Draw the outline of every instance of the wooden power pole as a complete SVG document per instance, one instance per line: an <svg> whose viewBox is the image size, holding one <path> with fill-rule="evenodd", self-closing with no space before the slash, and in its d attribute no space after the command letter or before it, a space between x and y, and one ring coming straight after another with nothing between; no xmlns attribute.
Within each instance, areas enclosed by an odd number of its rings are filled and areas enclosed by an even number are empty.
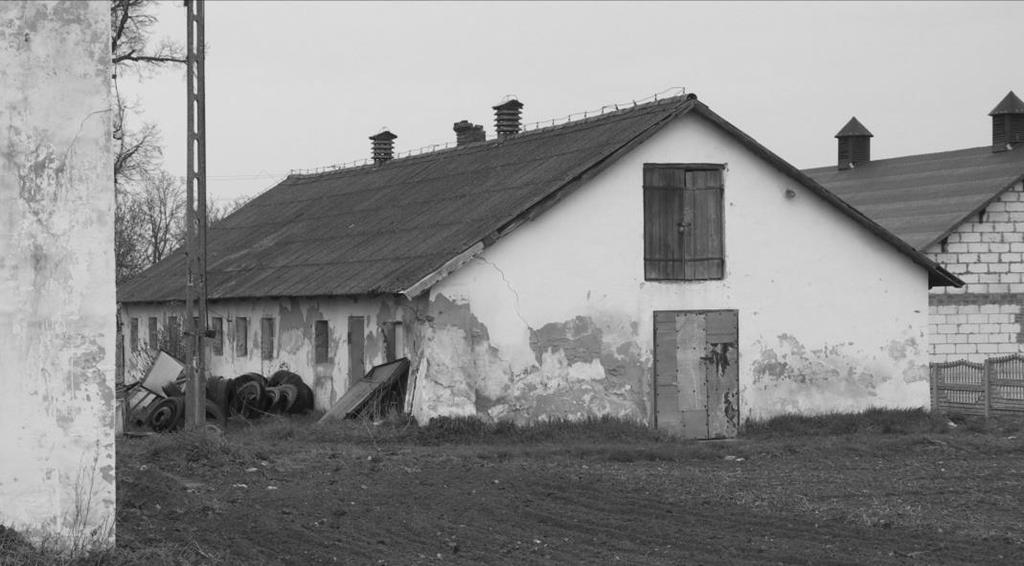
<svg viewBox="0 0 1024 566"><path fill-rule="evenodd" d="M185 321L188 337L186 341L186 425L190 427L204 426L205 420L205 386L209 356L206 267L206 239L207 217L206 187L204 41L204 0L185 0L187 15L187 63L188 139L186 189L186 248L187 258Z"/></svg>

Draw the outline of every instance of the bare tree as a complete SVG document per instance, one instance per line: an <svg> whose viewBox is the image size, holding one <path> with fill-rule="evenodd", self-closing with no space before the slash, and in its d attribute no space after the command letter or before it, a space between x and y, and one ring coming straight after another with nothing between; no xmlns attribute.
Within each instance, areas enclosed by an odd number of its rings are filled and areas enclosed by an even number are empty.
<svg viewBox="0 0 1024 566"><path fill-rule="evenodd" d="M136 196L148 263L156 263L182 244L184 237L186 202L184 180L161 170L158 174L148 179L142 184L141 191Z"/></svg>
<svg viewBox="0 0 1024 566"><path fill-rule="evenodd" d="M112 57L116 70L131 70L142 72L157 66L186 63L181 46L169 40L163 40L154 47L149 42L152 27L158 21L151 11L155 3L151 0L112 0L111 5Z"/></svg>
<svg viewBox="0 0 1024 566"><path fill-rule="evenodd" d="M115 101L113 131L115 143L114 176L116 201L115 222L115 256L118 281L123 281L145 268L156 258L161 258L174 247L172 231L162 214L180 208L173 202L155 204L154 195L175 196L167 188L172 177L161 169L162 149L159 129L152 123L144 123L136 128L129 126L133 107L123 97L118 85L119 73L132 73L141 76L160 68L185 63L182 47L167 39L153 45L150 41L153 26L158 22L152 11L156 4L151 0L111 0L111 36L114 71L112 79Z"/></svg>
<svg viewBox="0 0 1024 566"><path fill-rule="evenodd" d="M139 236L142 232L142 215L139 210L138 199L128 189L122 188L115 192L116 199L115 222L115 253L116 281L119 283L138 273L148 265L146 253L142 240Z"/></svg>
<svg viewBox="0 0 1024 566"><path fill-rule="evenodd" d="M208 204L207 211L207 220L209 226L222 220L249 202L253 198L247 195L243 195L221 203L212 202Z"/></svg>

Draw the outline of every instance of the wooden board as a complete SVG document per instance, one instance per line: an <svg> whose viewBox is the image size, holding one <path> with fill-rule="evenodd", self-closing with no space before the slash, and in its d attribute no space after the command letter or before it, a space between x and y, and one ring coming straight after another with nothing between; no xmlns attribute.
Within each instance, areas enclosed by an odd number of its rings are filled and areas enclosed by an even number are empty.
<svg viewBox="0 0 1024 566"><path fill-rule="evenodd" d="M350 316L348 319L348 332L347 337L349 357L349 369L348 382L350 388L363 378L365 374L364 351L365 347L365 327L364 318L359 316Z"/></svg>
<svg viewBox="0 0 1024 566"><path fill-rule="evenodd" d="M406 357L371 368L365 377L353 384L349 389L324 415L317 423L322 423L334 420L339 420L356 415L369 398L379 390L389 387L408 373L410 364Z"/></svg>
<svg viewBox="0 0 1024 566"><path fill-rule="evenodd" d="M707 398L706 379L701 361L705 349L706 333L704 315L700 313L680 313L676 318L676 359L679 393L678 397L682 421L681 434L688 438L707 438Z"/></svg>

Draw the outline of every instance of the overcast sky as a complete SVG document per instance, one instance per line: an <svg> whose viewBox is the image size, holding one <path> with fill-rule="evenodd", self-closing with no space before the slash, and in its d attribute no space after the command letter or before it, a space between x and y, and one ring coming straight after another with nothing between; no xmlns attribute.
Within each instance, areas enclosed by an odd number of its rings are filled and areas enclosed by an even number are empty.
<svg viewBox="0 0 1024 566"><path fill-rule="evenodd" d="M524 103L523 122L542 121L683 87L729 121L799 168L831 164L837 159L834 135L854 114L873 134L873 159L990 144L990 111L1010 89L1024 96L1024 2L813 3L467 2L394 3L210 1L206 4L208 185L211 198L221 200L264 191L293 169L318 167L370 157L369 137L385 126L398 135L397 152L454 141L452 123L464 119L483 125L493 138L493 106L512 93ZM181 176L185 169L184 72L176 69L127 87L163 131L166 169ZM177 0L160 6L158 33L184 41L184 8Z"/></svg>

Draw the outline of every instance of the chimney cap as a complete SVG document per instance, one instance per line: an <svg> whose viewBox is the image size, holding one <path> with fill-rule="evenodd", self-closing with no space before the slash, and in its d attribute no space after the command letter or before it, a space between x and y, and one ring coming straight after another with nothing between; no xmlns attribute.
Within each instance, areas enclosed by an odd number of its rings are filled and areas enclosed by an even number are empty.
<svg viewBox="0 0 1024 566"><path fill-rule="evenodd" d="M399 137L386 129L385 129L379 133L369 137L370 140L375 141L390 141L396 139Z"/></svg>
<svg viewBox="0 0 1024 566"><path fill-rule="evenodd" d="M993 116L1007 114L1024 114L1024 101L1017 97L1012 89L988 115Z"/></svg>
<svg viewBox="0 0 1024 566"><path fill-rule="evenodd" d="M873 134L853 116L847 123L834 137L838 138L849 137L860 137L864 136L869 137L873 137Z"/></svg>
<svg viewBox="0 0 1024 566"><path fill-rule="evenodd" d="M519 110L525 106L514 97L498 105L492 107L493 110Z"/></svg>

